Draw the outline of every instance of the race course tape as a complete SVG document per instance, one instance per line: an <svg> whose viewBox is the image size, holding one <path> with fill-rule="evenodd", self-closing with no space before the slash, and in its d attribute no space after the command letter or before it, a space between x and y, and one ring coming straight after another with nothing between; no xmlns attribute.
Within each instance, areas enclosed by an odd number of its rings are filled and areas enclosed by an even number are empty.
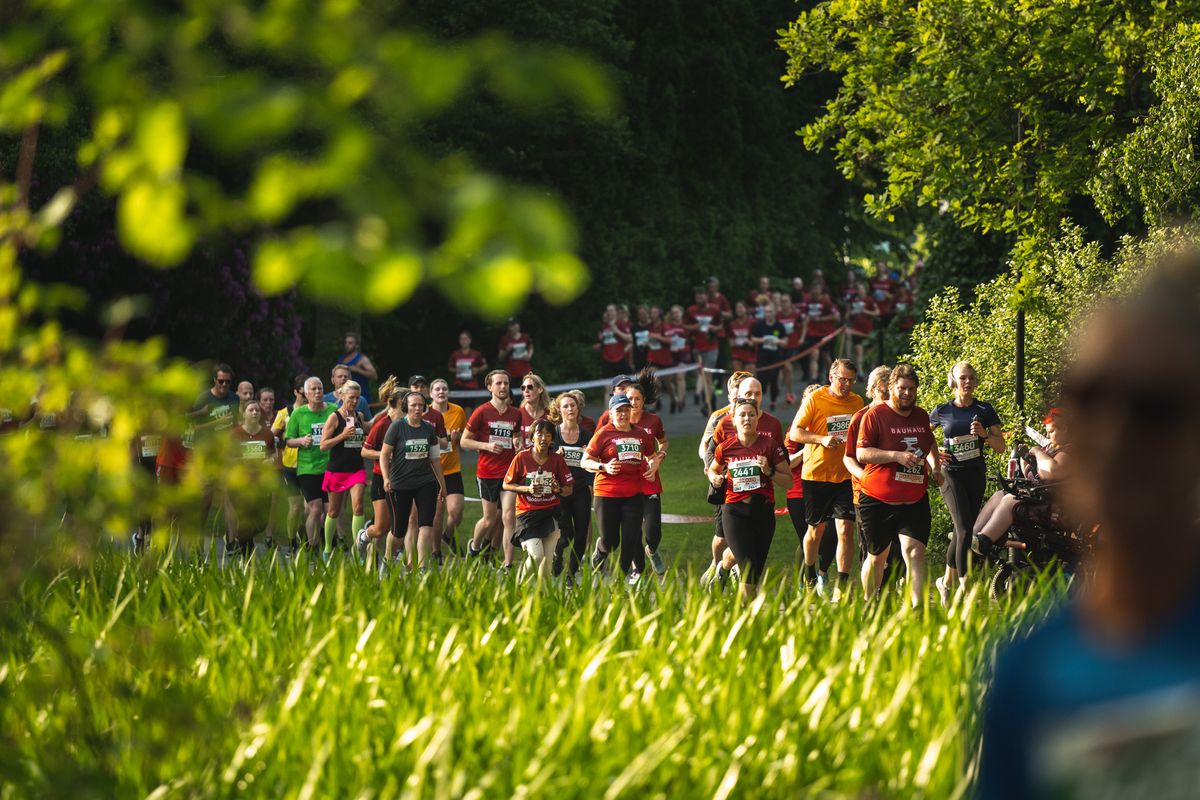
<svg viewBox="0 0 1200 800"><path fill-rule="evenodd" d="M574 389L607 388L611 386L611 378L605 378L592 380L548 385L545 391L557 393ZM697 364L687 364L655 371L656 376L661 377L695 371L699 368ZM483 390L452 390L451 397L458 398L486 399L491 397L491 393Z"/></svg>

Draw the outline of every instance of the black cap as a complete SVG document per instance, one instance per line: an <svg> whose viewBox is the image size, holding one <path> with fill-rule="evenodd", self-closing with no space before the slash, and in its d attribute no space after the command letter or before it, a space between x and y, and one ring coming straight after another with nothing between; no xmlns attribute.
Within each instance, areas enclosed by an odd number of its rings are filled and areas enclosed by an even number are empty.
<svg viewBox="0 0 1200 800"><path fill-rule="evenodd" d="M410 387L419 384L430 385L426 378L422 375L418 374L414 374L408 378L408 386Z"/></svg>
<svg viewBox="0 0 1200 800"><path fill-rule="evenodd" d="M630 383L630 384L634 382L634 378L626 374L620 374L612 378L611 387L614 389L623 384Z"/></svg>

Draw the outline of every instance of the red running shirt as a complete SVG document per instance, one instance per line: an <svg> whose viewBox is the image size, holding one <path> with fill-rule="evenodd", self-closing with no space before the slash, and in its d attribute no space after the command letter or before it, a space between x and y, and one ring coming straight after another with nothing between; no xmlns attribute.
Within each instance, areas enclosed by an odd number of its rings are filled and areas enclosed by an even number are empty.
<svg viewBox="0 0 1200 800"><path fill-rule="evenodd" d="M620 470L616 475L610 475L602 469L596 475L593 492L596 496L621 498L634 496L642 493L646 482L642 477L647 468L646 458L656 453L657 444L653 436L637 425L631 425L631 431L621 431L610 424L602 426L594 435L586 448L587 455L603 464L615 459L619 460Z"/></svg>
<svg viewBox="0 0 1200 800"><path fill-rule="evenodd" d="M364 447L377 451L381 451L385 435L393 420L392 420L386 412L379 414L373 423L364 441ZM374 475L382 475L380 459L376 458L372 469Z"/></svg>
<svg viewBox="0 0 1200 800"><path fill-rule="evenodd" d="M689 306L686 312L686 321L690 324L699 324L703 327L693 332L693 345L695 350L703 352L717 349L719 345L718 339L723 325L723 319L719 308L711 304Z"/></svg>
<svg viewBox="0 0 1200 800"><path fill-rule="evenodd" d="M913 452L923 459L936 447L927 412L915 406L907 417L896 413L887 402L869 407L862 417L855 448L862 447ZM864 474L861 484L861 493L886 503L905 504L918 501L925 495L928 479L926 464L923 460L917 468L906 468L896 463L864 465Z"/></svg>
<svg viewBox="0 0 1200 800"><path fill-rule="evenodd" d="M803 467L803 457L791 468L793 481L792 486L787 492L786 497L789 499L803 499L802 475ZM805 445L797 443L787 436L786 443L786 450L789 458L804 449Z"/></svg>
<svg viewBox="0 0 1200 800"><path fill-rule="evenodd" d="M748 318L740 320L735 318L727 324L731 350L731 358L737 360L745 362L754 362L756 358L756 346L750 342L751 331L755 320Z"/></svg>
<svg viewBox="0 0 1200 800"><path fill-rule="evenodd" d="M673 364L669 343L665 343L655 338L655 335L664 336L664 323L660 321L652 324L649 329L651 336L647 346L648 350L647 357L648 363L662 367L669 367Z"/></svg>
<svg viewBox="0 0 1200 800"><path fill-rule="evenodd" d="M651 412L644 412L640 420L636 422L631 422L632 426L643 430L659 442L666 442L666 436L662 420L658 415ZM648 495L661 494L663 490L660 475L656 472L653 481L643 481L642 493Z"/></svg>
<svg viewBox="0 0 1200 800"><path fill-rule="evenodd" d="M476 369L484 363L483 354L476 350L470 349L465 352L457 348L450 355L448 365L450 371L454 377L454 384L455 388L474 389L479 389L479 380L475 373Z"/></svg>
<svg viewBox="0 0 1200 800"><path fill-rule="evenodd" d="M847 429L845 448L845 455L856 460L857 442L861 427L861 419L872 406L865 406L853 415ZM861 481L851 473L852 495L854 505L858 505L861 497Z"/></svg>
<svg viewBox="0 0 1200 800"><path fill-rule="evenodd" d="M762 412L758 422L758 433L760 437L766 437L781 448L785 446L785 437L781 422L778 418L768 412ZM732 412L722 418L714 430L713 441L719 445L723 442L736 439L737 433Z"/></svg>
<svg viewBox="0 0 1200 800"><path fill-rule="evenodd" d="M627 334L632 330L632 325L628 322L616 321L611 326L607 325L601 328L597 336L598 340L601 344L601 355L603 360L608 363L616 363L622 361L625 357L629 343L620 338L615 331Z"/></svg>
<svg viewBox="0 0 1200 800"><path fill-rule="evenodd" d="M477 408L472 414L467 424L467 429L476 441L499 443L504 449L498 454L482 450L478 451L478 460L476 470L477 477L485 479L498 479L504 476L514 456L514 437L520 438L521 412L517 407L509 406L503 414L489 401Z"/></svg>
<svg viewBox="0 0 1200 800"><path fill-rule="evenodd" d="M759 456L765 456L769 465L774 469L787 468L787 456L783 448L767 437L759 435L751 445L744 445L737 439L726 440L718 445L714 454L714 463L725 468L725 503L739 502L754 495L761 495L774 504L774 486L772 478L764 474L758 461Z"/></svg>
<svg viewBox="0 0 1200 800"><path fill-rule="evenodd" d="M534 494L517 493L516 498L516 513L520 514L539 509L553 508L560 505L560 496L551 492L551 482L556 479L560 487L573 485L574 479L562 456L556 452L550 452L545 464L538 464L533 454L532 447L517 452L510 464L504 478L504 483L537 487Z"/></svg>
<svg viewBox="0 0 1200 800"><path fill-rule="evenodd" d="M837 313L837 309L829 299L825 299L818 301L809 301L805 307L805 313L809 320L807 337L814 338L822 338L834 332L838 326L838 319L826 320L819 320L815 318Z"/></svg>
<svg viewBox="0 0 1200 800"><path fill-rule="evenodd" d="M501 337L499 345L500 352L513 348L505 361L504 368L510 377L511 383L515 383L522 379L525 375L532 371L531 366L530 351L532 347L532 338L523 333L511 338L506 335Z"/></svg>

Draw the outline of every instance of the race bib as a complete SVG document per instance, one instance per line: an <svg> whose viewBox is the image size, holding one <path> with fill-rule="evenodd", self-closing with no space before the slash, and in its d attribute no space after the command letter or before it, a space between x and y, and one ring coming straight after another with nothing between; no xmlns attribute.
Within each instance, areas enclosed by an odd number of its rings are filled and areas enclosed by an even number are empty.
<svg viewBox="0 0 1200 800"><path fill-rule="evenodd" d="M41 417L39 421L39 427L42 429L51 429L57 427L56 414L54 413L50 413Z"/></svg>
<svg viewBox="0 0 1200 800"><path fill-rule="evenodd" d="M902 483L915 484L924 484L924 462L920 466L912 468L904 467L897 464L895 475L895 480Z"/></svg>
<svg viewBox="0 0 1200 800"><path fill-rule="evenodd" d="M427 459L429 455L429 442L425 440L410 439L405 441L405 460L414 460Z"/></svg>
<svg viewBox="0 0 1200 800"><path fill-rule="evenodd" d="M13 419L13 414L11 409L5 408L0 408L0 423L10 423Z"/></svg>
<svg viewBox="0 0 1200 800"><path fill-rule="evenodd" d="M641 441L636 438L630 438L628 439L615 439L614 443L618 460L622 462L636 462L642 460Z"/></svg>
<svg viewBox="0 0 1200 800"><path fill-rule="evenodd" d="M602 335L602 343L607 346L616 344L616 334L610 329L606 329Z"/></svg>
<svg viewBox="0 0 1200 800"><path fill-rule="evenodd" d="M320 423L312 423L311 426L312 446L319 446L323 438L324 422Z"/></svg>
<svg viewBox="0 0 1200 800"><path fill-rule="evenodd" d="M949 451L956 461L963 462L981 457L980 439L973 435L965 435L948 439L947 443L949 447Z"/></svg>
<svg viewBox="0 0 1200 800"><path fill-rule="evenodd" d="M851 421L852 415L832 415L827 418L827 433L845 439Z"/></svg>
<svg viewBox="0 0 1200 800"><path fill-rule="evenodd" d="M142 458L147 458L156 457L160 447L161 437L157 435L149 435L140 437L140 452Z"/></svg>
<svg viewBox="0 0 1200 800"><path fill-rule="evenodd" d="M696 319L700 327L700 331L707 331L709 327L712 320L712 316L697 316Z"/></svg>
<svg viewBox="0 0 1200 800"><path fill-rule="evenodd" d="M553 474L544 470L538 470L538 471L527 473L526 477L528 485L532 487L533 491L533 498L544 501L552 497L552 485L554 478Z"/></svg>
<svg viewBox="0 0 1200 800"><path fill-rule="evenodd" d="M687 341L684 337L676 335L671 337L671 349L675 351L680 351L686 348Z"/></svg>
<svg viewBox="0 0 1200 800"><path fill-rule="evenodd" d="M188 427L183 434L181 442L182 447L186 449L192 449L195 441L195 431L194 427Z"/></svg>
<svg viewBox="0 0 1200 800"><path fill-rule="evenodd" d="M473 360L464 359L460 359L456 361L456 378L462 381L471 380L472 374Z"/></svg>
<svg viewBox="0 0 1200 800"><path fill-rule="evenodd" d="M635 344L639 347L645 347L649 340L649 331L643 330L634 332Z"/></svg>
<svg viewBox="0 0 1200 800"><path fill-rule="evenodd" d="M772 335L768 335L763 338L762 348L769 350L777 350L779 347L780 341L779 337Z"/></svg>
<svg viewBox="0 0 1200 800"><path fill-rule="evenodd" d="M900 302L895 305L896 310L902 312L906 311L908 307L908 303Z"/></svg>
<svg viewBox="0 0 1200 800"><path fill-rule="evenodd" d="M821 304L808 304L808 315L813 317L820 316L823 309Z"/></svg>
<svg viewBox="0 0 1200 800"><path fill-rule="evenodd" d="M514 426L512 422L496 421L489 424L489 442L500 445L505 449L513 449L513 440Z"/></svg>
<svg viewBox="0 0 1200 800"><path fill-rule="evenodd" d="M260 440L253 439L242 441L242 460L257 461L265 460L267 456L267 450L266 443Z"/></svg>
<svg viewBox="0 0 1200 800"><path fill-rule="evenodd" d="M863 313L865 307L864 303L860 302L856 302L851 305L851 313L855 315L859 315Z"/></svg>
<svg viewBox="0 0 1200 800"><path fill-rule="evenodd" d="M876 288L873 293L873 295L876 301L884 301L887 297L887 291L881 288Z"/></svg>
<svg viewBox="0 0 1200 800"><path fill-rule="evenodd" d="M525 360L527 356L527 344L523 342L514 344L511 355L511 358L515 360Z"/></svg>
<svg viewBox="0 0 1200 800"><path fill-rule="evenodd" d="M580 468L584 451L584 447L574 447L565 445L558 449L568 467Z"/></svg>
<svg viewBox="0 0 1200 800"><path fill-rule="evenodd" d="M343 440L343 446L347 449L361 450L365 436L364 430L356 425L354 432L347 439Z"/></svg>
<svg viewBox="0 0 1200 800"><path fill-rule="evenodd" d="M762 487L762 472L757 458L744 458L730 461L728 467L729 478L732 482L732 491L740 493L756 491Z"/></svg>
<svg viewBox="0 0 1200 800"><path fill-rule="evenodd" d="M746 346L748 337L744 331L735 332L734 346L741 347Z"/></svg>
<svg viewBox="0 0 1200 800"><path fill-rule="evenodd" d="M648 350L654 351L661 350L662 346L660 341L656 339L648 339L647 346Z"/></svg>
<svg viewBox="0 0 1200 800"><path fill-rule="evenodd" d="M793 333L795 324L794 321L781 321L785 332L787 335L791 335Z"/></svg>

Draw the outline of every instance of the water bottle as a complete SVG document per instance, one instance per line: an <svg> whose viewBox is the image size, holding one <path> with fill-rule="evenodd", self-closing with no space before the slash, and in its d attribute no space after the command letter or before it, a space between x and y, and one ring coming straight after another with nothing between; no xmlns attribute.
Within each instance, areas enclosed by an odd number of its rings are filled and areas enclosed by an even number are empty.
<svg viewBox="0 0 1200 800"><path fill-rule="evenodd" d="M1016 479L1020 474L1020 460L1015 449L1010 454L1007 467L1007 477L1010 479Z"/></svg>

